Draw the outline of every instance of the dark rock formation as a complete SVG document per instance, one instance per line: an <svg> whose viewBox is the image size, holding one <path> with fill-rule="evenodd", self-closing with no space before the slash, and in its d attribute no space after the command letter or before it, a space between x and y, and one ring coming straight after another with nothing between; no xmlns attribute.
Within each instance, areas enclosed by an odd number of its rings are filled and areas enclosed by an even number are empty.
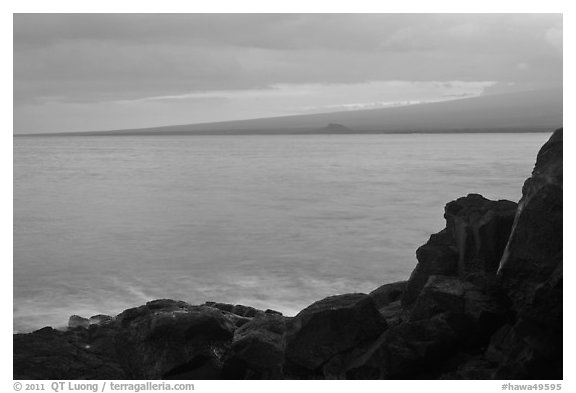
<svg viewBox="0 0 576 393"><path fill-rule="evenodd" d="M290 323L287 337L286 358L288 365L292 368L296 375L301 375L302 368L307 373L319 372L320 367L336 355L357 347L378 336L387 327L386 322L378 311L372 298L365 294L356 293L329 297L313 304L300 312Z"/></svg>
<svg viewBox="0 0 576 393"><path fill-rule="evenodd" d="M554 133L550 139L542 148L538 154L537 162L531 177L525 182L513 230L508 242L505 253L500 265L499 274L503 285L507 290L510 297L518 308L523 308L533 301L534 291L537 286L547 280L550 276L562 262L563 242L562 234L563 222L563 203L562 128Z"/></svg>
<svg viewBox="0 0 576 393"><path fill-rule="evenodd" d="M125 311L117 317L120 328L117 335L116 347L126 371L134 379L151 379L169 377L202 377L206 379L219 376L222 356L226 351L235 329L234 320L220 310L202 306L191 306L182 302L169 303L165 300L149 303L145 306Z"/></svg>
<svg viewBox="0 0 576 393"><path fill-rule="evenodd" d="M475 193L448 203L445 208L446 227L417 250L418 263L408 281L383 285L367 295L358 293L332 296L312 304L294 317L286 317L273 310L262 311L248 306L209 302L197 307L181 301L161 299L125 311L114 317L98 315L88 319L72 315L66 332L45 328L32 333L14 335L14 379L322 379L326 378L359 379L562 379L562 310L563 298L562 239L562 130L558 130L541 149L531 178L526 181L520 205L507 201L491 201Z"/></svg>
<svg viewBox="0 0 576 393"><path fill-rule="evenodd" d="M260 315L265 312L249 306L241 305L234 305L225 303L207 302L204 305L215 308L232 313L239 316L251 318ZM266 310L269 312L275 312L272 310Z"/></svg>
<svg viewBox="0 0 576 393"><path fill-rule="evenodd" d="M562 379L563 266L562 262L563 250L563 131L559 128L539 151L535 167L530 178L526 180L512 231L498 273L501 283L512 302L518 321L506 332L504 345L500 336L494 340L493 346L500 347L504 354L503 366L496 375L501 378L510 375L514 378L523 378L537 373L542 378Z"/></svg>
<svg viewBox="0 0 576 393"><path fill-rule="evenodd" d="M460 198L447 204L445 210L446 226L457 248L458 256L458 275L463 276L469 273L479 272L486 273L496 273L500 260L508 239L517 209L517 204L508 200L491 201L477 194L470 194L466 197Z"/></svg>
<svg viewBox="0 0 576 393"><path fill-rule="evenodd" d="M369 293L369 296L373 299L378 310L386 321L388 326L394 326L401 322L402 318L402 307L401 300L407 285L407 281L397 282L383 285Z"/></svg>
<svg viewBox="0 0 576 393"><path fill-rule="evenodd" d="M424 288L410 312L410 321L415 321L429 319L444 312L457 317L468 326L469 342L475 345L486 345L491 335L507 320L507 309L503 306L501 301L482 289L469 282L464 281L454 277L432 276Z"/></svg>
<svg viewBox="0 0 576 393"><path fill-rule="evenodd" d="M90 323L89 319L76 315L72 315L69 319L68 323L68 327L73 329L78 327L87 328L90 324Z"/></svg>
<svg viewBox="0 0 576 393"><path fill-rule="evenodd" d="M113 317L108 315L98 314L100 315L95 315L89 318L89 321L90 325L97 324L103 324L111 322L113 319Z"/></svg>
<svg viewBox="0 0 576 393"><path fill-rule="evenodd" d="M471 273L495 274L498 268L499 262L509 237L517 206L514 202L504 200L498 201L491 201L477 194L470 194L447 204L445 210L446 228L440 232L431 236L429 241L417 250L418 265L412 274L402 301L404 306L411 306L431 275L457 276L463 277Z"/></svg>
<svg viewBox="0 0 576 393"><path fill-rule="evenodd" d="M406 286L402 300L403 309L397 312L398 324L390 328L369 348L348 364L343 377L350 378L475 378L562 379L562 138L560 129L541 150L532 178L527 180L519 208L510 201L490 201L474 193L450 203L445 208L446 227L417 251L418 264Z"/></svg>
<svg viewBox="0 0 576 393"><path fill-rule="evenodd" d="M458 258L457 249L451 236L448 230L444 229L438 233L431 236L427 243L419 248L416 252L418 263L411 275L402 298L402 304L405 308L411 306L416 300L420 292L431 276L436 275L452 276L457 274Z"/></svg>
<svg viewBox="0 0 576 393"><path fill-rule="evenodd" d="M445 314L441 314L432 318L418 321L409 321L390 328L359 356L348 364L343 376L348 379L404 379L425 378L436 372L439 364L444 359L457 348L464 329L458 321L451 319Z"/></svg>
<svg viewBox="0 0 576 393"><path fill-rule="evenodd" d="M47 327L28 334L16 334L13 339L14 353L13 357L14 379L51 379L55 380L74 379L127 379L128 377L112 353L102 352L90 346L87 331L81 328L82 332L63 332Z"/></svg>
<svg viewBox="0 0 576 393"><path fill-rule="evenodd" d="M286 320L280 315L267 313L263 315L259 315L235 331L231 351L224 365L224 377L230 379L278 379L283 377L284 355L286 340Z"/></svg>
<svg viewBox="0 0 576 393"><path fill-rule="evenodd" d="M369 293L369 296L373 299L375 304L378 309L384 308L392 303L397 301L401 299L406 287L407 281L394 282L396 283L385 284L381 286Z"/></svg>

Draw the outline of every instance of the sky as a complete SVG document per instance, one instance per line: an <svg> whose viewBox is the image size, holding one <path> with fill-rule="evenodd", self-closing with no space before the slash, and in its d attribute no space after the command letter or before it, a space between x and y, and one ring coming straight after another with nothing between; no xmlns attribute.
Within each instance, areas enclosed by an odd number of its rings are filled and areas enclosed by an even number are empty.
<svg viewBox="0 0 576 393"><path fill-rule="evenodd" d="M562 87L562 14L15 14L13 21L14 134L124 129L373 108L455 99L487 94Z"/></svg>

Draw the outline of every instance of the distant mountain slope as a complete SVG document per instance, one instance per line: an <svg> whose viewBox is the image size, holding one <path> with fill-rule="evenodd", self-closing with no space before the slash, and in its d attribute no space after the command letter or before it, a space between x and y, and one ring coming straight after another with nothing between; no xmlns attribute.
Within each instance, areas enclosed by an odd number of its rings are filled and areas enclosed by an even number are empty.
<svg viewBox="0 0 576 393"><path fill-rule="evenodd" d="M563 113L561 89L491 95L448 101L378 109L291 116L234 121L156 127L152 128L120 130L99 132L96 134L133 135L170 134L254 134L309 133L374 133L397 132L470 132L482 130L507 131L537 131L554 129L562 126ZM73 134L94 135L96 132Z"/></svg>

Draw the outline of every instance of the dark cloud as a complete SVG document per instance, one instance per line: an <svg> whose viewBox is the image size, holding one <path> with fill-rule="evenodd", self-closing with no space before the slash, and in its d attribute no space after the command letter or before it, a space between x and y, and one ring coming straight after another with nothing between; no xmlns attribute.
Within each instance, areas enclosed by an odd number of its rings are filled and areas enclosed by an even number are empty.
<svg viewBox="0 0 576 393"><path fill-rule="evenodd" d="M321 48L372 50L381 44L382 38L381 34L387 34L408 21L411 17L401 16L390 17L376 14L239 14L21 14L15 16L15 40L25 46L40 46L63 41L107 41L149 44L183 43L200 46L232 46L271 49L316 49Z"/></svg>

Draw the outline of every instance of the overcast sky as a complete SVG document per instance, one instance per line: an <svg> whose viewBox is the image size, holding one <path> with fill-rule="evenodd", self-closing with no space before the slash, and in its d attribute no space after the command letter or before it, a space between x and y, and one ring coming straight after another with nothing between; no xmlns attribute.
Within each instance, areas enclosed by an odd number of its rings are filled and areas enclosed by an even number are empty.
<svg viewBox="0 0 576 393"><path fill-rule="evenodd" d="M14 133L78 131L132 128L356 109L449 99L500 92L559 87L562 83L562 16L557 14L254 14L16 14L14 18Z"/></svg>

